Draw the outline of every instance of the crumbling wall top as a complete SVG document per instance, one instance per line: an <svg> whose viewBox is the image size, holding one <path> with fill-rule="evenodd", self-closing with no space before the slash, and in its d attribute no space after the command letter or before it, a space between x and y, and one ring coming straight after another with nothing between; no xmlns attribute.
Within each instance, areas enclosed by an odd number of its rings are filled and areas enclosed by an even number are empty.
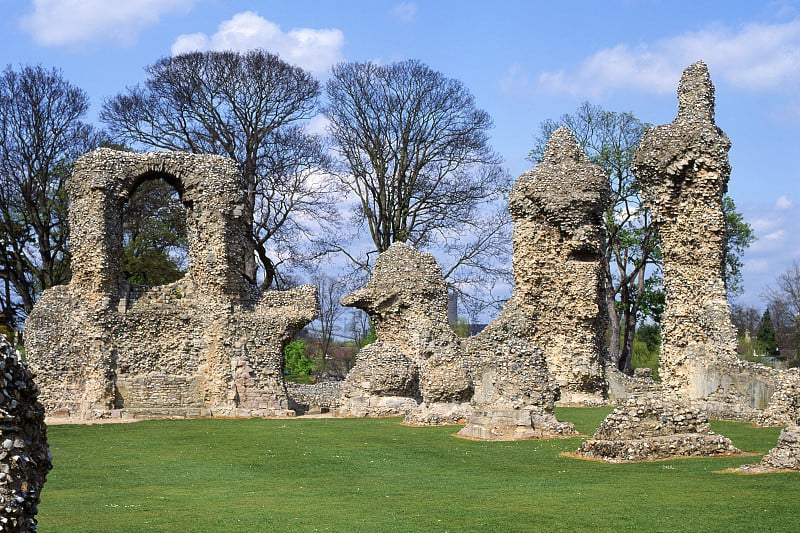
<svg viewBox="0 0 800 533"><path fill-rule="evenodd" d="M571 234L586 223L597 223L608 203L610 192L608 178L600 167L591 163L571 131L564 126L554 132L547 143L541 162L531 171L520 176L513 186L509 201L509 208L515 220L525 219L540 220L550 223Z"/></svg>

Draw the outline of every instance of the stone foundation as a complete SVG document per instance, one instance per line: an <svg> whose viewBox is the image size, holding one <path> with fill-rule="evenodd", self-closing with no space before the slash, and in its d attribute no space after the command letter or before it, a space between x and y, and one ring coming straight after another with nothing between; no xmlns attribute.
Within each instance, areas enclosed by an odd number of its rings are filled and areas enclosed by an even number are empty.
<svg viewBox="0 0 800 533"><path fill-rule="evenodd" d="M647 398L629 399L609 414L592 437L584 442L576 453L585 458L600 459L607 462L633 462L680 457L729 455L741 453L728 438L711 431L707 417L699 411L681 405L673 400L654 400Z"/></svg>

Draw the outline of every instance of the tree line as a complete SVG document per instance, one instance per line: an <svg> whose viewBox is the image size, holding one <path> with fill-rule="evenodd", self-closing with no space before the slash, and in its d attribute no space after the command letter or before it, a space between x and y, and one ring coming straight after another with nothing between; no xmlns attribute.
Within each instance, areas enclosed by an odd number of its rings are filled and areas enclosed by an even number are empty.
<svg viewBox="0 0 800 533"><path fill-rule="evenodd" d="M262 288L291 286L300 274L318 280L330 298L344 290L323 273L309 268L334 253L347 258L349 279L364 279L377 255L399 240L435 252L447 279L472 318L488 306L501 306L494 289L510 282L510 221L503 202L512 181L489 142L492 121L463 84L414 59L385 65L354 62L335 65L324 85L307 72L261 49L244 52L197 52L162 58L145 68L145 82L103 100L99 128L84 121L90 104L85 92L66 81L60 71L39 66L7 67L0 77L0 292L0 307L7 322L20 324L43 290L68 281L70 257L64 183L77 156L100 145L129 150L176 150L224 155L236 161L244 177L245 213L251 227L243 277ZM620 369L629 371L637 324L659 321L663 305L658 237L628 165L647 126L631 114L610 112L586 103L576 113L542 122L529 158L535 163L551 133L562 124L573 130L591 159L605 169L611 180L614 201L605 218L608 238L605 253L609 354ZM174 281L185 268L186 235L180 195L167 184L147 181L131 198L124 214L123 270L131 283L152 285ZM726 276L729 292L740 290L741 254L754 237L730 198L724 199L729 231ZM340 312L324 302L323 329L331 329ZM309 120L322 115L326 134L309 129ZM353 245L361 237L369 237L369 246ZM330 330L322 335L330 343Z"/></svg>

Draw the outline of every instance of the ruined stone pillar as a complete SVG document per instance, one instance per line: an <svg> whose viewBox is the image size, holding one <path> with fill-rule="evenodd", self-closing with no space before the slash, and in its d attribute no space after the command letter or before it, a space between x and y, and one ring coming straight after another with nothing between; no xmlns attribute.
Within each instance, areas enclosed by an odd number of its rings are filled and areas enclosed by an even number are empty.
<svg viewBox="0 0 800 533"><path fill-rule="evenodd" d="M44 409L37 399L38 390L31 373L2 335L0 335L0 532L35 532L37 508L46 476L52 467L44 420Z"/></svg>
<svg viewBox="0 0 800 533"><path fill-rule="evenodd" d="M555 377L561 389L561 400L567 402L598 402L603 400L605 384L601 363L601 355L605 350L604 334L606 326L603 295L605 230L603 224L603 215L608 204L610 193L608 178L600 167L590 163L569 129L563 127L555 131L548 142L541 162L531 171L520 176L511 191L509 206L514 223L514 305L526 309L531 321L523 334L542 349L549 372Z"/></svg>
<svg viewBox="0 0 800 533"><path fill-rule="evenodd" d="M714 123L714 88L705 63L697 62L684 71L678 89L678 115L671 124L659 126L647 131L635 155L632 167L642 187L645 200L659 229L662 243L664 284L666 295L666 306L662 321L662 342L659 372L663 381L689 400L707 397L719 385L706 377L707 366L736 359L736 336L731 320L724 281L725 225L722 203L730 173L727 153L730 147L730 140Z"/></svg>

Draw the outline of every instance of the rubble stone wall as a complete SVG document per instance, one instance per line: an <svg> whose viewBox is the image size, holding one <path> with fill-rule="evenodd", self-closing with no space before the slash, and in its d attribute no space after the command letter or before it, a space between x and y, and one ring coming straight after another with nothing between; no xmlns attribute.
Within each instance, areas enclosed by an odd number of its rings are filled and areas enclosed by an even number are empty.
<svg viewBox="0 0 800 533"><path fill-rule="evenodd" d="M548 142L541 162L531 171L520 176L511 191L509 206L514 223L514 252L513 263L515 287L508 309L510 313L522 312L528 322L518 334L541 348L548 368L560 385L562 402L598 403L604 400L606 386L601 361L605 348L604 334L606 327L603 296L603 255L605 236L603 214L608 205L610 193L608 178L600 167L590 163L571 132L563 127L555 131Z"/></svg>
<svg viewBox="0 0 800 533"><path fill-rule="evenodd" d="M244 242L248 230L243 212L243 181L233 161L217 156L169 152L141 154L102 149L81 156L67 185L69 197L73 277L70 284L47 290L26 320L26 349L29 362L40 379L42 401L51 414L101 418L118 409L130 415L250 415L288 413L288 402L282 372L283 348L297 331L317 315L316 288L307 285L290 291L258 291L244 279ZM120 270L124 204L140 183L148 179L163 179L175 187L186 207L190 267L183 278L167 286L131 289Z"/></svg>
<svg viewBox="0 0 800 533"><path fill-rule="evenodd" d="M780 382L781 372L759 365L741 362L736 355L736 335L731 320L724 279L724 258L726 235L722 198L727 189L730 167L727 154L731 144L725 133L716 126L714 88L705 63L697 62L684 71L678 89L678 115L671 124L655 127L646 132L634 157L632 168L640 180L646 202L659 229L662 242L663 270L666 305L662 321L662 340L659 374L665 384L692 404L717 417L756 421Z"/></svg>
<svg viewBox="0 0 800 533"><path fill-rule="evenodd" d="M0 532L35 532L40 494L48 473L52 467L44 420L44 409L37 399L38 389L29 370L2 335L0 335Z"/></svg>

